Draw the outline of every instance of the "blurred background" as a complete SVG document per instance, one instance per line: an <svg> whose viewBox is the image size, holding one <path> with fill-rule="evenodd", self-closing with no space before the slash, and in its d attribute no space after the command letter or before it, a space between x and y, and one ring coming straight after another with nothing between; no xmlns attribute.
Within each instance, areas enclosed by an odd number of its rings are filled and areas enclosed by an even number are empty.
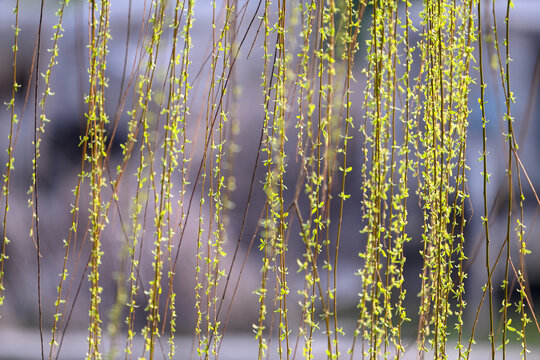
<svg viewBox="0 0 540 360"><path fill-rule="evenodd" d="M42 292L44 328L49 330L54 314L53 303L64 256L63 241L68 234L72 219L70 211L81 162L80 138L86 126L85 97L88 91L88 3L80 0L72 0L64 11L63 37L59 41L59 55L51 76L52 95L47 100L45 112L49 120L43 138L38 170L40 215ZM16 76L20 87L15 98L15 109L20 119L16 129L15 164L10 187L10 204L5 289L5 302L0 308L0 359L31 359L39 355L36 330L38 317L36 248L29 234L32 226L32 212L28 205L28 193L32 178L35 74L31 70L35 63L34 53L40 8L40 1L25 0L19 6L19 47ZM512 110L519 141L519 156L529 178L521 177L526 200L525 217L527 243L532 255L527 258L527 275L533 302L540 298L540 262L535 260L540 252L537 223L538 206L532 186L540 186L540 131L538 106L540 79L540 2L533 0L515 1L510 20L511 87L516 100ZM233 254L240 231L263 122L261 77L263 63L262 38L258 28L262 11L258 1L238 1L239 14L244 14L238 24L239 34L247 33L233 72L229 135L234 148L234 181L230 184L226 253ZM111 4L111 35L107 65L108 88L106 111L119 116L119 124L111 145L111 169L119 164L127 134L128 110L133 107L133 87L136 80L125 76L134 67L142 23L149 5L146 1L117 1ZM497 253L504 240L507 203L504 103L492 35L485 38L486 80L490 185L488 205L491 209L493 253ZM480 157L482 125L478 103L479 91L476 85L471 92L468 144L470 208L466 230L467 271L466 294L470 318L474 317L481 298L480 288L486 283L483 232L480 219L482 211L482 164L476 160ZM252 200L238 256L247 263L229 323L229 331L237 335L224 338L224 358L240 359L238 349L251 339L252 324L257 321L257 297L252 293L258 288L261 256L256 244L249 250L250 239L257 229L259 215L265 201L263 188L264 168L260 166L256 173ZM357 254L362 251L361 178L361 135L354 129L349 160L354 170L347 179L347 192L353 196L345 204L339 274L344 328L349 331L353 328L361 283L355 272L363 265ZM209 1L196 1L190 71L192 82L191 122L186 130L195 143L191 146L193 164L199 164L203 158L201 129L195 120L204 112L205 90L210 75L209 64L213 7ZM178 297L179 325L184 349L192 345L188 335L192 333L194 280L192 275L198 219L194 215L187 226L177 279L179 288L189 289ZM80 342L85 340L88 321L88 283L83 279L89 247L80 245L80 261L72 257L73 292L81 291L73 310L63 358L80 358ZM117 252L123 245L122 226L116 216L111 216L104 245L102 309L110 309L118 292L118 274L125 270ZM3 104L11 99L13 68L12 54L15 1L4 0L0 5L0 98ZM408 300L413 307L418 303L421 238L422 210L412 210L408 226L412 239L407 249L405 270ZM361 123L364 79L360 71L366 65L365 24L359 39L360 48L356 56L353 107L354 122ZM49 59L58 2L46 1L43 14L40 73L44 73ZM289 133L287 182L293 190L299 166L295 157L295 128ZM303 242L290 242L291 280L302 287L302 275L295 275L297 268L295 257L303 254ZM10 116L8 110L0 112L0 149L7 150ZM499 43L503 45L505 1L495 1L494 9L499 30ZM407 330L412 340L416 335L417 320L411 309L412 322ZM478 334L485 333L487 324L482 311ZM120 207L129 208L131 197L119 198ZM486 20L491 17L492 2L485 1ZM130 87L123 108L118 107L124 90ZM494 276L498 285L504 275L500 266ZM418 13L421 3L413 0L411 13ZM495 305L500 306L502 293L497 286ZM7 151L1 151L0 164L7 163ZM157 76L163 78L167 70L158 66ZM493 24L491 19L484 24L486 35ZM299 233L298 224L291 224L291 233ZM471 73L479 84L475 63ZM151 268L151 258L140 267ZM530 336L533 343L539 341L538 334ZM222 2L217 0L215 9L219 13ZM300 309L292 309L293 316L299 316ZM195 165L189 178L195 180ZM126 172L130 176L136 171L134 167ZM82 199L81 210L89 206ZM170 49L171 43L164 43L164 49ZM237 268L230 279L237 278ZM111 324L104 320L104 329Z"/></svg>

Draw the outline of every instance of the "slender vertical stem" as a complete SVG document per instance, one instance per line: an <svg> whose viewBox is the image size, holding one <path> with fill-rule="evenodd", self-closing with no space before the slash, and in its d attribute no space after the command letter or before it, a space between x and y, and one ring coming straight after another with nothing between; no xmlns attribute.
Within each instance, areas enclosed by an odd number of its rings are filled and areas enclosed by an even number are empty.
<svg viewBox="0 0 540 360"><path fill-rule="evenodd" d="M482 23L481 0L479 0L477 4L478 28L479 67L480 85L480 106L482 117L482 137L483 189L483 207L484 213L482 220L485 232L486 241L485 250L485 264L487 275L487 283L486 285L488 294L489 314L489 322L490 326L489 335L489 339L491 347L491 359L495 360L495 344L493 318L493 298L492 279L489 251L490 249L490 240L487 199L489 175L487 169L487 138L486 131L487 121L485 113L485 89L486 85L484 81L483 56L483 32Z"/></svg>

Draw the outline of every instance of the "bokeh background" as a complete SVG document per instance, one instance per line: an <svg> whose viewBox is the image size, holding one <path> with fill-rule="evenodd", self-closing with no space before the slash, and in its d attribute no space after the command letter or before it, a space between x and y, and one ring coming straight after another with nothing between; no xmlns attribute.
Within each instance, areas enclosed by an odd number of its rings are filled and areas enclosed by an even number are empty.
<svg viewBox="0 0 540 360"><path fill-rule="evenodd" d="M79 141L86 125L84 97L88 90L87 2L72 0L65 11L63 36L60 40L60 52L51 79L52 96L47 100L45 111L49 119L43 139L38 174L39 183L43 313L45 330L50 326L54 312L52 304L63 259L62 241L66 238L71 223L70 208L81 160ZM12 175L7 252L5 304L0 307L0 358L30 358L36 355L37 297L36 248L29 234L32 222L27 193L32 180L34 86L35 74L31 72L38 25L40 1L21 1L19 12L19 51L16 77L21 86L15 98L15 108L20 117L16 135L15 169ZM257 20L246 36L247 44L239 53L234 72L234 104L230 104L231 118L231 140L234 144L234 181L231 185L226 251L232 254L240 229L261 131L263 94L261 87L262 57L261 38L257 31ZM519 155L533 186L540 188L540 110L538 106L540 83L540 2L533 0L515 0L510 20L511 86L516 100L512 107L519 144ZM500 89L492 37L487 36L485 49L488 66L486 82L489 156L488 162L491 175L489 205L494 210L491 219L494 249L498 249L504 241L506 208L504 99ZM466 229L468 264L466 289L469 315L473 318L481 298L479 290L486 282L480 215L482 211L482 182L480 157L482 125L477 100L480 91L475 86L470 95L471 109L468 146L470 206L467 210L471 219ZM140 20L148 5L145 0L114 2L111 6L111 34L107 70L109 82L107 112L114 115L128 79L123 79L124 65L132 67L141 26ZM340 294L345 328L352 327L361 284L354 272L363 264L357 254L362 250L360 172L353 171L347 179L347 192L353 195L345 204L340 262ZM205 87L210 75L208 61L213 6L207 1L196 1L190 76L194 79L191 104L193 120L202 110ZM250 251L229 327L239 338L232 338L229 352L233 354L250 338L251 327L257 318L256 296L252 293L258 287L261 255L255 246ZM529 284L533 302L540 300L540 240L537 225L538 206L532 187L523 179L526 207L527 244L533 253L526 259ZM124 240L120 222L112 215L104 246L103 309L111 306L118 289L117 276L123 265L118 254ZM0 4L0 98L3 104L10 100L12 85L12 51L15 1L4 0ZM72 264L75 276L73 291L81 284L81 294L74 308L69 333L76 338L66 342L66 355L74 342L84 341L88 318L88 282L80 281L89 249L87 244L81 247L81 260ZM420 289L418 274L421 264L421 210L412 208L408 229L413 239L407 248L406 285L411 306L418 302L416 295ZM256 174L254 193L239 254L242 259L247 254L251 236L256 230L261 209L265 200L262 185L265 170L261 167ZM197 231L196 217L188 224L178 280L179 288L192 289L195 285L189 271L193 268L194 242ZM356 56L353 107L354 122L362 121L363 84L361 70L365 63L365 30L360 36L360 48ZM44 11L41 50L41 74L48 62L57 2L46 1ZM112 145L111 164L117 164L121 158L121 144L127 139L127 109L133 107L130 90ZM193 297L186 291L177 301L180 314L179 331L188 339L192 330L193 312ZM361 136L353 129L349 161L354 170L361 168ZM238 8L245 10L245 19L239 23L239 34L248 30L248 21L258 10L258 1L238 1ZM295 141L288 146L287 182L293 189L298 172L295 156ZM0 112L0 149L6 149L9 126L9 111ZM303 243L290 242L291 280L296 272L295 257L302 255ZM495 12L500 34L504 25L505 3L495 0ZM202 159L201 143L192 146L192 162L197 165ZM201 130L194 121L188 127L188 132L194 139ZM481 316L478 332L486 331L486 320ZM129 207L130 197L118 199L121 206ZM7 163L7 152L1 151L0 164ZM499 283L503 275L500 267L494 275ZM500 304L502 293L496 289L496 305ZM298 224L291 224L291 233L299 233ZM413 320L409 333L414 338L416 324ZM491 1L485 1L485 12L491 12ZM422 2L412 1L413 14ZM295 139L295 129L290 129L289 138ZM157 75L163 77L166 69L159 69ZM477 70L472 69L472 76L478 80ZM483 24L489 29L493 21ZM218 12L222 3L216 1Z"/></svg>

